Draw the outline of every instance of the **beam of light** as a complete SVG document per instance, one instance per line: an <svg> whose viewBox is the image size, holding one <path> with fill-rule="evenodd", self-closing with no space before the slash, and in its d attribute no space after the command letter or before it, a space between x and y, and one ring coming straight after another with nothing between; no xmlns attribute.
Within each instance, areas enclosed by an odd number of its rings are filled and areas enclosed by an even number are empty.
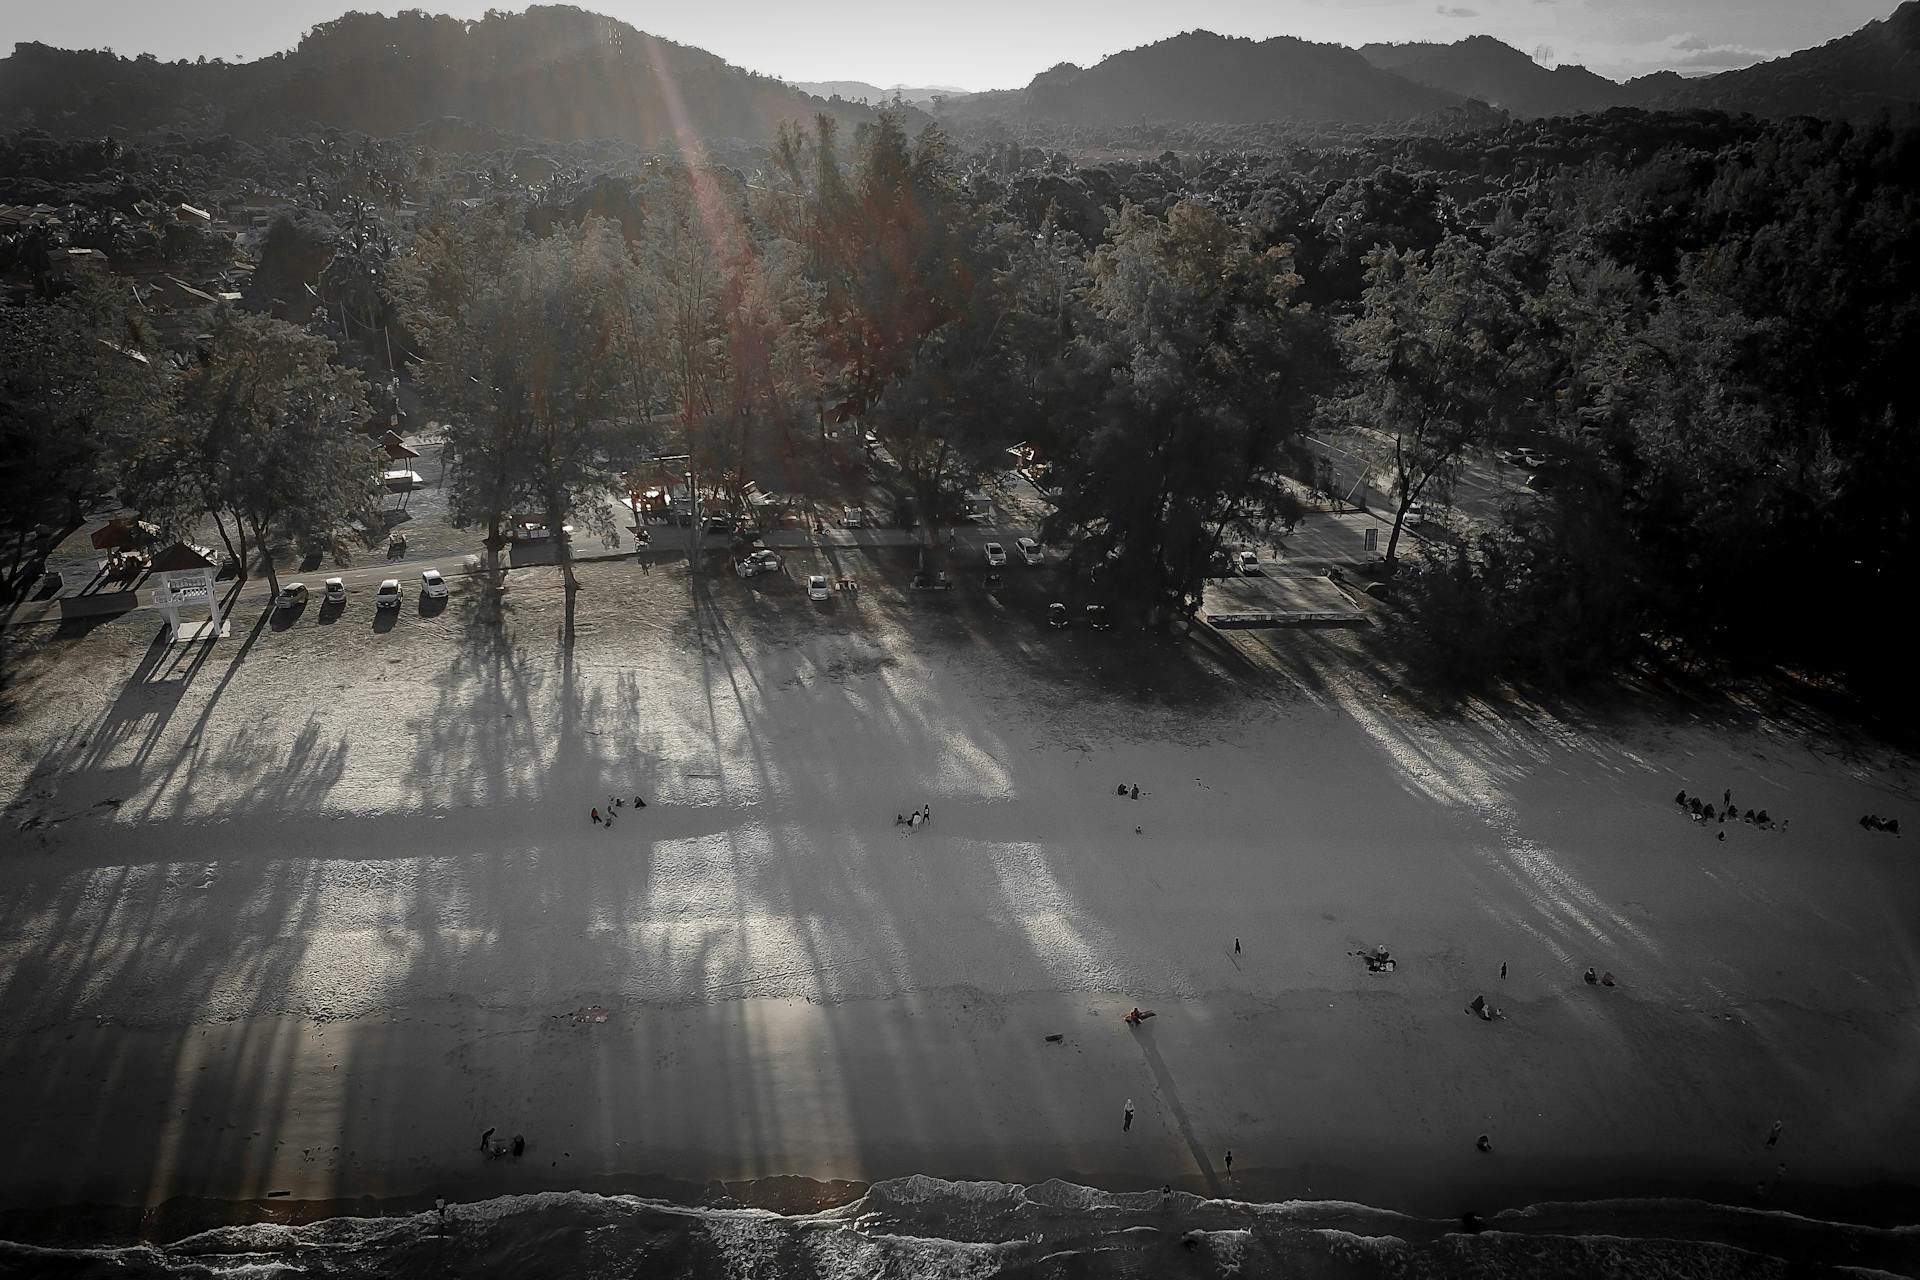
<svg viewBox="0 0 1920 1280"><path fill-rule="evenodd" d="M673 74L655 37L643 33L645 57L659 86L673 136L674 146L685 164L697 218L717 262L727 263L739 259L745 231L712 177L709 156L686 111Z"/></svg>

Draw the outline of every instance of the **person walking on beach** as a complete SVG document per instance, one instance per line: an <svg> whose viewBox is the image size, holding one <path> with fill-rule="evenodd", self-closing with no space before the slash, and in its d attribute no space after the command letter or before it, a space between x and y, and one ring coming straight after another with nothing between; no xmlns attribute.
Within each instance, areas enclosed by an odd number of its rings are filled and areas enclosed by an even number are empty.
<svg viewBox="0 0 1920 1280"><path fill-rule="evenodd" d="M483 1153L489 1150L491 1137L495 1131L495 1127L490 1126L484 1130L480 1138L479 1148Z"/></svg>
<svg viewBox="0 0 1920 1280"><path fill-rule="evenodd" d="M1775 1148L1782 1132L1783 1124L1781 1120L1776 1119L1773 1123L1764 1143L1765 1148Z"/></svg>
<svg viewBox="0 0 1920 1280"><path fill-rule="evenodd" d="M921 814L921 821L923 824L930 823L930 805L924 805Z"/></svg>
<svg viewBox="0 0 1920 1280"><path fill-rule="evenodd" d="M596 807L590 810L591 821L596 825L601 825L602 819Z"/></svg>
<svg viewBox="0 0 1920 1280"><path fill-rule="evenodd" d="M1508 975L1508 963L1503 961L1500 967L1500 976L1503 981Z"/></svg>
<svg viewBox="0 0 1920 1280"><path fill-rule="evenodd" d="M1135 1112L1133 1100L1129 1097L1125 1103L1123 1117L1123 1132L1130 1131Z"/></svg>
<svg viewBox="0 0 1920 1280"><path fill-rule="evenodd" d="M1234 952L1236 955L1241 954L1241 944L1240 940L1237 936L1234 940Z"/></svg>
<svg viewBox="0 0 1920 1280"><path fill-rule="evenodd" d="M1131 787L1130 796L1131 799L1136 800L1139 798L1139 789L1136 783Z"/></svg>
<svg viewBox="0 0 1920 1280"><path fill-rule="evenodd" d="M1231 1148L1225 1149L1224 1160L1225 1169L1228 1177L1231 1178L1234 1157Z"/></svg>

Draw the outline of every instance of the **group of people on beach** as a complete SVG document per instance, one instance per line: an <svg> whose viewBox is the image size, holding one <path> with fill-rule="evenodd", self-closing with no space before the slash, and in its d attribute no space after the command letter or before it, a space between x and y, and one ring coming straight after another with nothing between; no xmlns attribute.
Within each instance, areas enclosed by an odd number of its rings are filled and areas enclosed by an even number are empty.
<svg viewBox="0 0 1920 1280"><path fill-rule="evenodd" d="M590 809L590 818L593 823L610 829L614 821L614 810L625 806L625 800L618 796L610 796L607 809L604 816L598 806ZM636 793L633 797L633 807L637 809L646 807L646 801Z"/></svg>
<svg viewBox="0 0 1920 1280"><path fill-rule="evenodd" d="M480 1138L480 1151L490 1158L498 1159L510 1155L515 1158L521 1157L527 1148L524 1136L516 1133L509 1144L492 1140L497 1128L491 1126L484 1130Z"/></svg>
<svg viewBox="0 0 1920 1280"><path fill-rule="evenodd" d="M1859 824L1866 829L1890 833L1896 835L1900 835L1900 826L1898 818L1883 818L1873 814L1863 815Z"/></svg>
<svg viewBox="0 0 1920 1280"><path fill-rule="evenodd" d="M896 814L895 826L906 826L910 831L930 823L930 805L923 805L921 808L904 815Z"/></svg>
<svg viewBox="0 0 1920 1280"><path fill-rule="evenodd" d="M1765 829L1771 829L1775 824L1766 810L1748 808L1743 812L1732 804L1730 788L1723 791L1722 806L1717 810L1710 800L1704 801L1698 795L1690 795L1683 788L1675 795L1675 804L1688 811L1693 821L1703 824L1716 823L1723 824L1730 820L1739 821ZM1784 830L1787 824L1783 822L1779 825Z"/></svg>

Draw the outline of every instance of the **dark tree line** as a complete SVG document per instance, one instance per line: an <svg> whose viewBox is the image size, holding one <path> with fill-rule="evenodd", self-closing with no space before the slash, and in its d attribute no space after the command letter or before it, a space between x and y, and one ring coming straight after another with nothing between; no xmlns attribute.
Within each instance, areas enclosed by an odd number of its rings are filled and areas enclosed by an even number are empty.
<svg viewBox="0 0 1920 1280"><path fill-rule="evenodd" d="M257 143L180 131L108 144L20 134L1 143L21 182L45 183L95 236L115 207L99 193L123 179L164 198L206 181L285 202L259 237L248 305L326 335L336 362L411 378L451 424L457 507L497 550L506 513L538 505L557 523L662 445L691 452L702 486L744 503L747 484L821 498L861 470L860 440L883 444L932 528L957 517L959 496L1021 444L1037 458L1058 506L1047 535L1067 546L1083 587L1157 625L1184 619L1220 546L1295 515L1309 431L1338 425L1371 442L1393 509L1402 636L1416 668L1445 681L1580 679L1648 658L1775 663L1873 680L1871 648L1788 594L1884 601L1911 553L1916 391L1905 364L1920 344L1920 144L1913 129L1621 110L1572 120L1505 122L1481 132L1266 141L1243 128L1202 149L1074 161L1064 152L1005 137L965 154L941 131L890 111L850 132L826 115L728 163L642 155L623 144L522 144L451 122L397 142L332 133ZM1441 496L1471 451L1544 436L1564 460L1557 483L1448 556L1406 558L1398 517ZM86 437L84 397L44 413L45 385L16 376L8 394L62 436L33 446L78 477L68 493L125 473L135 455L117 436ZM22 351L51 342L49 326L95 323L54 289L8 313ZM158 369L233 358L211 350L154 354ZM132 318L106 309L92 332L121 346Z"/></svg>

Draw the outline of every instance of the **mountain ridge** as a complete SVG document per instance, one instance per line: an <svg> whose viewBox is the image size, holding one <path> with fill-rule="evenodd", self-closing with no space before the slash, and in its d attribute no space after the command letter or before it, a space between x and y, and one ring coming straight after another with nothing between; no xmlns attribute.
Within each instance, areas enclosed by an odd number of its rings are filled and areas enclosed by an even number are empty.
<svg viewBox="0 0 1920 1280"><path fill-rule="evenodd" d="M393 16L353 12L314 27L288 52L242 64L170 62L22 43L0 63L0 115L62 133L133 131L173 125L209 126L244 135L316 124L378 135L399 135L450 117L506 133L563 140L622 138L650 147L674 146L691 138L767 141L781 121L827 113L849 123L873 118L872 110L848 102L829 103L696 48L665 40L615 20L570 6L535 6L516 14L493 11L474 22L412 10Z"/></svg>

